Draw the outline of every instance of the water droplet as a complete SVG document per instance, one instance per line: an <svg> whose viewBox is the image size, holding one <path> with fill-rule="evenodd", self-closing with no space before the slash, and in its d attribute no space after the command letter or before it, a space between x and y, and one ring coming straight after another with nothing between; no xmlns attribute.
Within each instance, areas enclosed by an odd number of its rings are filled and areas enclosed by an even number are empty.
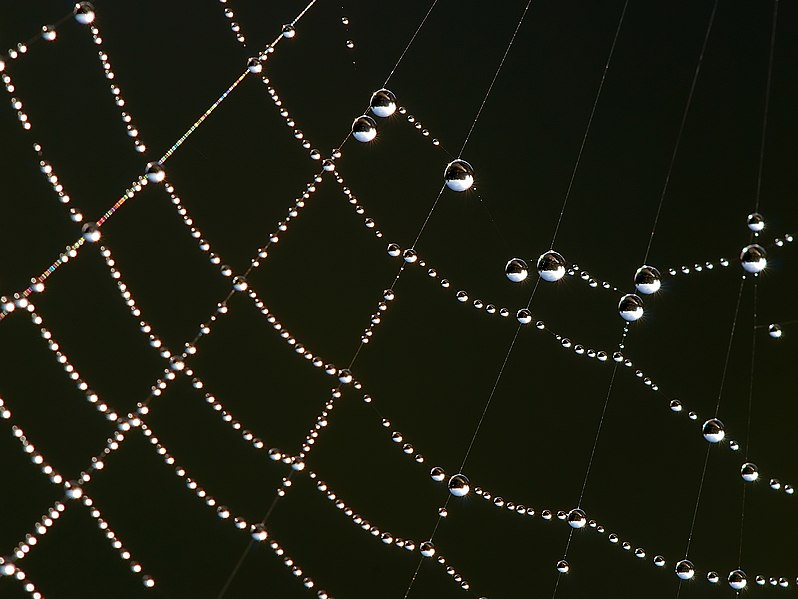
<svg viewBox="0 0 798 599"><path fill-rule="evenodd" d="M628 322L632 322L636 321L642 317L644 312L642 299L638 296L633 294L626 294L621 299L618 305L618 310L621 317Z"/></svg>
<svg viewBox="0 0 798 599"><path fill-rule="evenodd" d="M75 5L73 12L75 20L79 23L84 25L92 23L95 19L95 14L93 5L89 2L80 2Z"/></svg>
<svg viewBox="0 0 798 599"><path fill-rule="evenodd" d="M391 116L396 110L396 96L390 91L383 88L373 93L370 102L371 111L377 116L383 118Z"/></svg>
<svg viewBox="0 0 798 599"><path fill-rule="evenodd" d="M354 120L352 126L352 134L355 139L360 142L369 142L376 138L377 132L376 123L374 119L367 115L362 115Z"/></svg>
<svg viewBox="0 0 798 599"><path fill-rule="evenodd" d="M71 481L65 484L66 490L66 495L69 499L73 499L77 500L83 497L83 491L78 481Z"/></svg>
<svg viewBox="0 0 798 599"><path fill-rule="evenodd" d="M770 337L776 339L781 337L783 333L782 329L780 325L775 323L769 325L768 329L768 333Z"/></svg>
<svg viewBox="0 0 798 599"><path fill-rule="evenodd" d="M233 287L235 291L243 291L247 290L248 286L248 282L244 276L239 275L239 276L234 277L232 281Z"/></svg>
<svg viewBox="0 0 798 599"><path fill-rule="evenodd" d="M568 524L573 528L578 529L582 528L586 525L587 521L586 515L584 511L580 509L576 508L569 511L567 516Z"/></svg>
<svg viewBox="0 0 798 599"><path fill-rule="evenodd" d="M444 175L446 186L450 189L457 192L465 191L473 185L474 181L474 171L472 166L467 162L461 159L456 159L448 164L445 170Z"/></svg>
<svg viewBox="0 0 798 599"><path fill-rule="evenodd" d="M675 568L675 572L678 577L683 580L688 580L694 577L695 571L694 567L691 561L687 560L682 560L677 563Z"/></svg>
<svg viewBox="0 0 798 599"><path fill-rule="evenodd" d="M419 550L422 556L427 557L432 557L435 553L435 549L434 544L430 541L423 541L419 546Z"/></svg>
<svg viewBox="0 0 798 599"><path fill-rule="evenodd" d="M0 576L13 576L16 572L16 568L15 564L10 560L14 559L9 557L5 558L2 564L0 564Z"/></svg>
<svg viewBox="0 0 798 599"><path fill-rule="evenodd" d="M655 268L651 266L643 265L635 272L634 283L638 292L647 295L654 294L660 289L661 283L661 279L660 272Z"/></svg>
<svg viewBox="0 0 798 599"><path fill-rule="evenodd" d="M561 560L557 562L556 567L557 571L563 574L568 573L570 568L569 563L565 560Z"/></svg>
<svg viewBox="0 0 798 599"><path fill-rule="evenodd" d="M153 183L159 183L163 182L166 176L166 172L159 162L152 162L147 164L146 171L145 170L147 180Z"/></svg>
<svg viewBox="0 0 798 599"><path fill-rule="evenodd" d="M433 481L440 482L445 479L445 471L441 468L436 466L431 469L430 474Z"/></svg>
<svg viewBox="0 0 798 599"><path fill-rule="evenodd" d="M520 324L529 324L532 319L532 314L528 309L524 308L517 311L516 315L517 319Z"/></svg>
<svg viewBox="0 0 798 599"><path fill-rule="evenodd" d="M414 263L418 261L418 256L414 249L407 249L402 253L403 260L407 263Z"/></svg>
<svg viewBox="0 0 798 599"><path fill-rule="evenodd" d="M90 243L95 243L101 239L101 233L99 227L93 222L86 222L82 227L82 235L85 240Z"/></svg>
<svg viewBox="0 0 798 599"><path fill-rule="evenodd" d="M553 282L559 280L565 275L565 271L566 262L562 255L552 250L544 253L538 258L537 265L537 269L540 276L544 281Z"/></svg>
<svg viewBox="0 0 798 599"><path fill-rule="evenodd" d="M682 410L682 405L680 401L675 399L670 402L670 409L674 412L681 412Z"/></svg>
<svg viewBox="0 0 798 599"><path fill-rule="evenodd" d="M759 232L763 230L765 226L765 222L763 216L760 214L755 212L748 215L747 220L747 225L749 229L753 232Z"/></svg>
<svg viewBox="0 0 798 599"><path fill-rule="evenodd" d="M761 272L767 265L766 250L758 244L753 244L745 247L742 251L740 257L742 267L746 272L753 273Z"/></svg>
<svg viewBox="0 0 798 599"><path fill-rule="evenodd" d="M747 584L747 578L744 572L738 569L731 572L728 577L728 582L730 587L735 590L740 590L744 588Z"/></svg>
<svg viewBox="0 0 798 599"><path fill-rule="evenodd" d="M282 36L289 39L295 37L296 31L293 25L289 24L285 24L282 28Z"/></svg>
<svg viewBox="0 0 798 599"><path fill-rule="evenodd" d="M524 281L528 275L528 268L526 263L523 259L517 258L513 258L506 263L505 270L505 275L510 281L516 283Z"/></svg>
<svg viewBox="0 0 798 599"><path fill-rule="evenodd" d="M702 431L704 438L711 443L717 443L723 440L725 436L724 424L718 418L713 418L708 420L703 424Z"/></svg>
<svg viewBox="0 0 798 599"><path fill-rule="evenodd" d="M755 464L751 463L744 463L741 468L741 476L744 480L748 482L752 482L757 480L759 476L758 468Z"/></svg>
<svg viewBox="0 0 798 599"><path fill-rule="evenodd" d="M717 572L713 571L711 571L707 573L707 578L708 582L712 584L716 584L719 580L719 576Z"/></svg>
<svg viewBox="0 0 798 599"><path fill-rule="evenodd" d="M354 42L351 40L347 40L346 43L346 47L349 49L353 49L355 46Z"/></svg>
<svg viewBox="0 0 798 599"><path fill-rule="evenodd" d="M349 21L348 17L344 16L341 20L342 24L346 26L349 25Z"/></svg>
<svg viewBox="0 0 798 599"><path fill-rule="evenodd" d="M353 375L349 369L341 369L338 373L338 380L343 384L350 384L353 380Z"/></svg>
<svg viewBox="0 0 798 599"><path fill-rule="evenodd" d="M49 26L43 26L41 34L42 38L46 41L52 41L56 39L56 31L54 27L47 25Z"/></svg>
<svg viewBox="0 0 798 599"><path fill-rule="evenodd" d="M462 474L456 474L449 479L448 486L450 492L453 496L462 497L468 494L470 490L470 483L467 477Z"/></svg>
<svg viewBox="0 0 798 599"><path fill-rule="evenodd" d="M658 567L664 567L666 563L664 557L660 555L656 555L655 557L654 555L653 561L654 565Z"/></svg>
<svg viewBox="0 0 798 599"><path fill-rule="evenodd" d="M247 68L250 73L257 74L262 72L263 68L261 61L257 58L252 57L248 60L247 64Z"/></svg>
<svg viewBox="0 0 798 599"><path fill-rule="evenodd" d="M398 257L401 253L401 249L399 245L395 243L392 243L387 246L387 251L390 256L394 257Z"/></svg>

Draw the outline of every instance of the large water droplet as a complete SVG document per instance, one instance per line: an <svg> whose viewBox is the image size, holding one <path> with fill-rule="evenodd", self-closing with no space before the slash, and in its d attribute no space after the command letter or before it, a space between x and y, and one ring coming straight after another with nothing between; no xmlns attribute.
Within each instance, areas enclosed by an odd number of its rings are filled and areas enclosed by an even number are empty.
<svg viewBox="0 0 798 599"><path fill-rule="evenodd" d="M540 277L545 281L552 282L559 280L566 274L566 262L562 255L557 252L551 250L542 254L538 259L536 266Z"/></svg>
<svg viewBox="0 0 798 599"><path fill-rule="evenodd" d="M569 511L567 518L570 526L577 529L582 528L586 525L587 521L586 515L584 511L580 509L576 508Z"/></svg>
<svg viewBox="0 0 798 599"><path fill-rule="evenodd" d="M152 162L147 165L145 173L147 180L153 183L159 183L163 182L166 176L166 172L159 162Z"/></svg>
<svg viewBox="0 0 798 599"><path fill-rule="evenodd" d="M376 138L377 132L376 122L373 118L367 115L362 115L354 120L352 126L352 134L355 139L360 142L369 142Z"/></svg>
<svg viewBox="0 0 798 599"><path fill-rule="evenodd" d="M683 580L688 580L694 577L695 571L694 567L691 561L687 560L682 560L677 563L675 568L675 572L678 577Z"/></svg>
<svg viewBox="0 0 798 599"><path fill-rule="evenodd" d="M703 424L702 431L704 438L711 443L718 443L724 439L725 435L725 431L723 423L718 418L713 418L708 420Z"/></svg>
<svg viewBox="0 0 798 599"><path fill-rule="evenodd" d="M647 295L655 293L660 289L661 283L661 279L659 271L655 268L651 266L644 265L637 270L635 274L634 281L635 286L638 292Z"/></svg>
<svg viewBox="0 0 798 599"><path fill-rule="evenodd" d="M747 578L745 573L741 570L738 569L731 572L728 577L728 582L730 587L735 590L740 590L744 588L747 584Z"/></svg>
<svg viewBox="0 0 798 599"><path fill-rule="evenodd" d="M75 5L73 11L74 17L77 22L84 25L92 23L95 19L95 14L93 5L89 2L80 2Z"/></svg>
<svg viewBox="0 0 798 599"><path fill-rule="evenodd" d="M397 107L396 102L396 96L390 91L383 88L373 93L370 102L371 111L377 116L383 118L389 117L395 112Z"/></svg>
<svg viewBox="0 0 798 599"><path fill-rule="evenodd" d="M95 243L101 239L101 233L99 227L93 222L86 222L82 227L82 235L85 240L90 243Z"/></svg>
<svg viewBox="0 0 798 599"><path fill-rule="evenodd" d="M644 312L643 303L640 297L633 294L627 294L622 297L618 305L618 310L620 315L625 321L630 322L636 321L642 317Z"/></svg>
<svg viewBox="0 0 798 599"><path fill-rule="evenodd" d="M744 480L748 482L752 482L757 480L759 476L758 468L755 464L751 463L744 463L741 468L741 476Z"/></svg>
<svg viewBox="0 0 798 599"><path fill-rule="evenodd" d="M432 541L423 541L419 546L419 550L422 556L426 557L430 557L434 556L435 552L435 547Z"/></svg>
<svg viewBox="0 0 798 599"><path fill-rule="evenodd" d="M528 275L528 268L526 263L523 259L517 258L513 258L508 261L505 267L505 276L511 281L516 283L524 281Z"/></svg>
<svg viewBox="0 0 798 599"><path fill-rule="evenodd" d="M474 171L472 166L467 162L461 159L456 159L448 164L444 173L444 177L446 185L451 190L459 192L465 191L473 185L474 181Z"/></svg>
<svg viewBox="0 0 798 599"><path fill-rule="evenodd" d="M449 479L448 486L450 492L453 496L460 497L467 495L470 491L470 483L468 478L462 474L455 474Z"/></svg>
<svg viewBox="0 0 798 599"><path fill-rule="evenodd" d="M257 58L252 57L248 60L247 64L247 68L250 73L254 74L258 74L262 72L263 68L261 61Z"/></svg>
<svg viewBox="0 0 798 599"><path fill-rule="evenodd" d="M763 230L765 226L765 222L763 216L760 214L755 212L748 215L747 220L747 225L749 229L754 232L759 232Z"/></svg>
<svg viewBox="0 0 798 599"><path fill-rule="evenodd" d="M746 272L753 273L761 272L767 265L767 255L765 249L761 246L757 244L753 244L745 247L742 251L740 257L742 267Z"/></svg>

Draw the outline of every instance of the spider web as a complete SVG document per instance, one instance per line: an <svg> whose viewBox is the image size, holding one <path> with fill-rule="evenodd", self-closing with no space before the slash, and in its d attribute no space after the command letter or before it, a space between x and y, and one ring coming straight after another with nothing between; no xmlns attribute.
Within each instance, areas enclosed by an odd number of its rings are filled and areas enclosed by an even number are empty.
<svg viewBox="0 0 798 599"><path fill-rule="evenodd" d="M789 235L768 248L778 276L763 280L756 305L751 280L740 286L736 255L749 237L739 220L752 203L743 197L740 210L694 207L696 220L709 213L718 235L697 237L687 249L677 242L691 226L676 209L659 225L674 241L654 252L671 295L630 331L620 362L614 359L622 326L613 313L650 231L648 215L613 213L601 226L618 228L630 253L617 260L615 242L567 219L556 248L570 259L569 283L536 289L531 323L517 328L516 315L534 287L516 288L505 280L500 266L518 253L529 259L543 252L565 188L536 189L558 199L531 206L494 199L524 192L527 155L510 154L478 172L477 189L462 195L441 189L441 172L462 139L468 140L467 160L485 165L508 133L507 104L490 109L497 95L509 101L532 42L553 41L521 17L524 5L507 10L469 101L431 89L429 97L446 97L446 110L423 114L426 101L414 83L413 34L439 30L442 21L460 33L447 41L465 57L488 45L465 26L469 16L407 10L397 40L340 23L344 11L312 4L261 8L208 3L201 18L175 31L175 14L97 6L95 23L83 26L53 10L34 24L57 22L54 42L37 37L4 59L16 134L9 137L14 160L3 172L26 195L23 207L8 206L9 269L3 326L10 351L2 394L11 436L3 453L14 466L5 513L9 522L4 592L73 597L74 592L140 596L142 583L162 596L243 596L272 583L274 596L463 596L511 596L526 588L578 597L606 567L629 570L624 589L649 588L684 555L690 516L697 505L696 545L689 553L703 579L712 567L724 577L735 567L792 585L789 544L763 532L775 501L790 501L787 482L749 493L744 546L772 548L765 561L747 551L739 563L740 505L739 454L700 459L704 442L686 414L695 407L700 425L724 399L720 415L742 443L755 355L759 398L776 395L766 382L784 383L790 360L771 348L756 312L789 317L790 301L783 302ZM363 73L387 73L398 56L399 111L392 119L378 119L378 139L366 148L345 136L378 85ZM598 520L575 545L556 512L575 508L600 416L602 427L594 478L587 477L587 516ZM597 56L571 136L578 143L621 5L600 15L608 26L595 35ZM427 475L433 466L443 466L448 480L469 455L470 496L454 499ZM784 445L758 432L763 481L791 472L777 457ZM678 91L658 163L642 176L660 184L688 83ZM602 180L603 188L581 189L568 211L590 220L592 196L617 193L617 183ZM632 554L600 560L613 526ZM659 506L655 499L673 466L679 464L678 490ZM127 51L151 27L172 45ZM142 178L143 165L160 157L168 176L162 184ZM151 96L126 83L137 70L160 83ZM701 14L684 55L694 62L708 14ZM100 241L78 237L81 224L100 221ZM676 392L685 406L678 424L666 421ZM574 570L562 579L553 568L564 549ZM178 77L154 76L176 70L199 85L184 94ZM268 46L259 74L240 66ZM545 9L534 15L536 26L564 22ZM588 181L604 167L598 157L576 181ZM434 533L436 554L422 560L418 551ZM697 347L684 339L712 340L711 360ZM293 22L297 38L281 37L280 24ZM599 120L591 136L605 136L612 123ZM573 160L553 142L552 161ZM246 289L231 290L236 276L246 276ZM732 541L712 530L722 520ZM703 580L682 592L707 592ZM398 256L385 256L388 243L398 243ZM675 440L660 452L650 450L663 439ZM661 552L667 568L650 564Z"/></svg>

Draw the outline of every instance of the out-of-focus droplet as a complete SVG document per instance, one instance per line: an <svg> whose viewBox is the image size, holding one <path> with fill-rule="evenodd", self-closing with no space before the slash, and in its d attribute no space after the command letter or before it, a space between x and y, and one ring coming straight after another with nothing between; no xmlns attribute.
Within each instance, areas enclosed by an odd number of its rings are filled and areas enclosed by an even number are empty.
<svg viewBox="0 0 798 599"><path fill-rule="evenodd" d="M147 180L153 183L160 183L164 181L166 176L166 172L160 163L156 162L152 162L147 165L146 170L146 176Z"/></svg>
<svg viewBox="0 0 798 599"><path fill-rule="evenodd" d="M262 62L257 58L252 57L248 60L247 64L247 68L249 72L254 74L258 74L262 72L263 68Z"/></svg>
<svg viewBox="0 0 798 599"><path fill-rule="evenodd" d="M73 12L75 20L79 23L84 25L92 23L95 19L95 14L93 5L89 2L80 2L75 5Z"/></svg>
<svg viewBox="0 0 798 599"><path fill-rule="evenodd" d="M101 236L100 228L93 222L87 222L81 227L82 235L85 240L90 243L95 243L100 240Z"/></svg>
<svg viewBox="0 0 798 599"><path fill-rule="evenodd" d="M232 282L234 290L239 292L248 290L248 284L247 279L243 276L240 275L233 278Z"/></svg>
<svg viewBox="0 0 798 599"><path fill-rule="evenodd" d="M54 27L49 25L42 27L41 37L46 41L54 41L57 35Z"/></svg>

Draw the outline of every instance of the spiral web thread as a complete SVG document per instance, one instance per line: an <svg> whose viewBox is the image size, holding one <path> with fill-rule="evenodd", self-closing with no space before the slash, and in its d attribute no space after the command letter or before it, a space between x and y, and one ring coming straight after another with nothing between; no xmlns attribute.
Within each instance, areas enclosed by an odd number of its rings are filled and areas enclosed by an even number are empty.
<svg viewBox="0 0 798 599"><path fill-rule="evenodd" d="M332 597L331 593L319 587L319 583L308 573L303 571L299 564L274 537L268 529L267 523L278 501L289 493L292 479L303 475L314 481L316 489L376 541L404 551L417 551L444 570L467 595L477 596L467 579L442 556L441 549L422 539L415 541L402 538L369 524L354 508L349 506L320 478L320 474L310 469L307 460L318 437L328 425L336 402L341 396L344 389L349 387L365 392L364 386L355 376L354 368L359 354L370 340L381 321L381 314L387 310L393 300L393 287L408 268L426 268L430 279L448 291L452 284L419 256L415 248L433 211L446 187L441 189L412 244L405 249L393 243L388 246L389 255L401 258L401 265L388 290L373 314L350 360L345 367L339 367L322 359L307 348L302 341L292 336L282 322L267 308L264 300L245 278L268 259L268 248L279 241L279 236L311 201L316 190L322 185L338 184L359 217L363 217L367 226L379 241L383 236L351 190L345 186L343 176L335 164L335 154L325 157L313 150L310 157L322 164L317 174L305 186L300 198L288 208L286 218L278 224L277 229L252 259L248 268L234 278L232 273L221 273L226 277L230 277L233 288L219 302L217 308L200 327L198 333L188 340L181 349L166 347L151 324L145 322L131 290L124 282L122 274L114 260L111 248L102 238L102 227L110 218L115 218L127 202L133 201L145 186L160 184L164 186L178 212L194 237L198 239L202 236L165 173L159 177L158 170L212 114L217 107L247 78L254 78L260 74L261 68L256 63L252 63L234 79L211 105L162 156L148 171L148 176L137 176L110 208L96 219L94 228L86 230L37 276L33 277L29 286L4 298L0 319L29 317L68 376L86 396L87 400L106 418L117 424L117 429L82 472L72 477L60 475L13 418L12 407L0 398L0 414L9 424L13 436L19 443L22 449L49 479L52 484L63 490L63 498L42 511L43 517L30 528L31 532L13 549L0 554L5 556L0 563L0 585L17 583L32 597L38 599L44 595L24 570L25 557L34 550L39 538L50 530L67 509L81 509L73 506L83 506L109 541L112 550L116 551L121 559L129 563L131 571L140 577L145 587L157 589L157 582L147 572L146 567L135 560L134 551L123 544L106 520L90 493L93 478L101 475L106 466L105 461L133 435L141 434L166 464L174 469L176 476L184 480L187 487L220 518L251 538L250 543L218 594L219 599L225 595L250 550L261 545L268 547L294 576L302 584L313 594L322 599ZM330 398L312 426L299 452L295 455L288 455L268 446L224 408L223 404L207 389L199 374L190 367L191 358L199 351L199 342L211 333L216 322L229 312L227 303L236 292L246 295L265 319L265 323L277 333L293 351L305 358L309 367L321 368L338 382ZM44 292L47 279L93 244L98 245L111 277L114 281L132 316L140 322L142 334L148 337L151 345L158 350L165 363L163 373L153 384L151 393L139 403L136 410L126 415L121 414L91 391L91 385L81 378L76 368L46 326L44 317L33 304L37 294ZM195 388L205 390L208 402L226 423L241 434L243 439L255 450L265 452L279 464L290 467L290 471L276 491L267 511L259 521L249 521L237 515L223 503L223 498L216 498L198 481L192 478L158 437L148 420L149 412L167 387L179 377L187 377ZM533 326L552 340L554 344L569 348L574 347L576 355L585 355L612 366L612 378L623 370L632 370L644 386L669 401L670 397L643 371L634 369L631 360L619 351L587 349L552 330L541 320ZM30 45L51 41L50 36L55 38L59 29L72 21L73 14L68 14L36 36L12 49L1 64L3 82L12 100L12 107L25 131L32 131L31 123L22 103L15 95L15 88L11 73L15 64L22 60ZM72 220L79 223L83 214L71 204L51 165L44 158L46 149L34 143L34 149L39 157L41 170L61 200ZM465 291L459 290L455 296L458 301L471 304L475 309L505 317L516 315L521 325L530 324L525 317L530 304L517 310L500 309L477 299L472 300ZM535 516L535 510L525 505L506 500L481 488L473 488L476 494L500 509L510 510L522 517ZM100 61L108 79L114 80L110 58L104 50L99 24L102 15L100 11L95 19L85 24L99 52ZM573 264L566 273L570 276L582 280L592 287L600 287L612 293L619 293L619 289L606 281L599 281ZM664 275L695 274L729 266L729 260L721 260L696 264L693 268L669 269ZM390 431L390 439L401 447L403 453L416 462L426 464L424 456L397 431ZM386 86L413 42L437 4L436 0L425 10L421 21L385 82ZM248 47L241 27L226 0L220 0L237 40L244 48ZM264 64L271 59L281 41L292 36L284 30L255 57ZM137 151L143 152L145 148L131 115L122 110L121 115L128 128ZM292 120L282 106L275 88L270 80L263 76L262 80L281 115L285 120ZM224 262L211 247L210 243L203 238L200 247L214 265ZM363 398L386 428L390 426L369 395L365 393ZM292 28L299 26L301 18L314 8L316 0L311 0L288 26ZM120 110L124 107L121 90L115 81L111 83L112 96ZM474 129L478 117L499 74L498 70L474 120L470 125L466 141ZM771 247L781 247L793 241L791 234L775 240ZM410 116L409 122L425 137L429 137L429 132ZM603 535L606 528L592 518L588 526ZM545 509L540 514L545 521L554 518L556 514ZM778 489L792 496L793 487L779 484ZM569 520L567 512L562 510L556 513L557 518L564 521ZM762 172L760 162L757 186L757 206ZM339 147L349 143L350 134L346 134ZM511 39L515 40L521 25L520 20ZM770 96L770 70L769 66L767 98ZM499 379L507 362L508 353L499 373ZM515 329L514 342L523 327ZM414 574L405 596L410 594ZM509 45L503 57L502 65L510 49ZM774 11L773 35L775 39L775 15ZM770 60L772 64L773 50L771 45ZM304 148L313 147L304 141ZM624 327L624 339L629 330ZM744 280L739 291L742 295ZM400 109L400 114L405 115L404 109ZM762 148L764 153L764 129ZM494 391L499 382L497 377Z"/></svg>

